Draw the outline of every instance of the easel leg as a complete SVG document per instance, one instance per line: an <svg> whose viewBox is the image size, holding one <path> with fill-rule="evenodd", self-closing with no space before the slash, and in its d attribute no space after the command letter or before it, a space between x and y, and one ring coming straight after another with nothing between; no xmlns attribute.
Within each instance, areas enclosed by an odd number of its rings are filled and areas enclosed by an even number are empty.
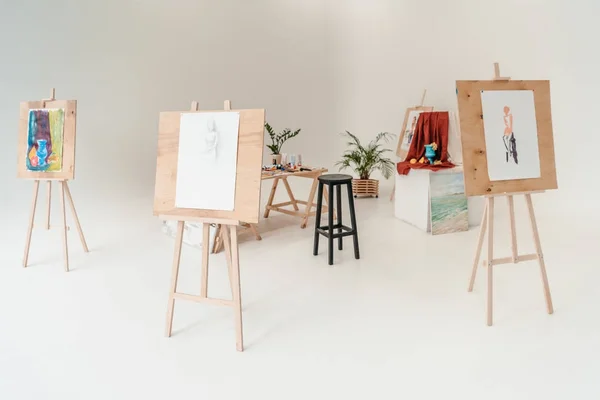
<svg viewBox="0 0 600 400"><path fill-rule="evenodd" d="M296 200L294 196L286 176L285 178L282 178L284 184L289 197L292 203L292 205L295 211L299 211L299 207L297 205Z"/></svg>
<svg viewBox="0 0 600 400"><path fill-rule="evenodd" d="M232 274L232 261L231 242L230 231L226 225L225 227L221 232L221 236L222 242L224 246L226 260L227 264L229 281L230 281L230 285L232 293L232 299L234 296L233 288L234 286L234 282Z"/></svg>
<svg viewBox="0 0 600 400"><path fill-rule="evenodd" d="M173 319L175 300L174 295L176 292L182 245L183 234L184 230L184 221L178 221L177 230L175 241L175 247L172 270L171 289L170 287L166 324L166 330L165 334L167 337L171 337Z"/></svg>
<svg viewBox="0 0 600 400"><path fill-rule="evenodd" d="M89 252L89 250L82 230L81 226L70 191L67 180L64 183L64 187L69 205L74 218L77 229L83 248L85 252Z"/></svg>
<svg viewBox="0 0 600 400"><path fill-rule="evenodd" d="M51 195L52 181L47 181L47 213L46 226L46 230L50 230L51 201Z"/></svg>
<svg viewBox="0 0 600 400"><path fill-rule="evenodd" d="M273 183L269 197L266 208L265 209L264 218L268 218L269 216L270 210L269 208L273 203L274 198L279 180L281 178L274 178Z"/></svg>
<svg viewBox="0 0 600 400"><path fill-rule="evenodd" d="M487 223L488 202L486 198L486 201L480 226L480 228L473 266L471 277L469 284L468 291L472 293L474 285L479 264L484 238L486 233Z"/></svg>
<svg viewBox="0 0 600 400"><path fill-rule="evenodd" d="M35 217L37 200L39 189L39 185L40 181L36 180L34 183L34 189L32 202L31 206L30 217L27 235L26 239L26 243L23 262L23 267L27 267L29 251L30 247L32 233Z"/></svg>
<svg viewBox="0 0 600 400"><path fill-rule="evenodd" d="M542 278L547 309L548 313L551 314L553 313L553 307L547 274L545 266L545 262L542 251L537 224L532 203L531 194L527 194L525 195L530 217L536 251L540 267Z"/></svg>
<svg viewBox="0 0 600 400"><path fill-rule="evenodd" d="M516 233L515 219L514 208L514 199L512 195L508 195L507 198L509 210L509 215L511 235L511 244L512 262L517 264L518 251Z"/></svg>
<svg viewBox="0 0 600 400"><path fill-rule="evenodd" d="M209 254L210 250L209 246L210 242L210 224L204 222L203 226L202 257L202 264L201 287L201 296L207 299L208 293L208 278L209 258Z"/></svg>
<svg viewBox="0 0 600 400"><path fill-rule="evenodd" d="M393 201L395 198L395 184L394 182L394 186L391 193L390 197L390 201Z"/></svg>
<svg viewBox="0 0 600 400"><path fill-rule="evenodd" d="M487 325L492 327L493 321L493 234L494 212L494 197L488 197L487 216L487 224L488 228L487 241L487 286Z"/></svg>
<svg viewBox="0 0 600 400"><path fill-rule="evenodd" d="M301 226L302 229L306 228L310 214L313 205L316 189L317 191L318 181L318 177L313 178L313 182L309 195L305 209L305 216L304 216L302 221Z"/></svg>
<svg viewBox="0 0 600 400"><path fill-rule="evenodd" d="M66 182L61 180L60 194L61 208L62 213L63 235L63 246L65 262L65 271L69 273L69 267L68 244L67 232L66 211L65 200Z"/></svg>
<svg viewBox="0 0 600 400"><path fill-rule="evenodd" d="M236 349L239 351L243 351L243 333L242 314L241 293L238 246L237 233L237 226L231 226L229 227L231 234L231 256L232 286L234 306L234 315L236 327Z"/></svg>
<svg viewBox="0 0 600 400"><path fill-rule="evenodd" d="M256 240L260 241L261 239L262 241L262 237L261 237L255 224L248 224L249 228L253 233L255 236Z"/></svg>

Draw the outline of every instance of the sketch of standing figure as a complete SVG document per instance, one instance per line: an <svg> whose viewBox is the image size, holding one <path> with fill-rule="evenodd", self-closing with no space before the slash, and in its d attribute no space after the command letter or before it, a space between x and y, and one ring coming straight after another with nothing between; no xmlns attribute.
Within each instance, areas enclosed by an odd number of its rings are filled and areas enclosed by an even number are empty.
<svg viewBox="0 0 600 400"><path fill-rule="evenodd" d="M504 131L503 138L504 145L506 149L506 162L509 162L509 157L513 159L516 165L518 163L518 159L516 145L516 140L514 136L513 127L513 116L508 106L504 106L504 123L505 127Z"/></svg>
<svg viewBox="0 0 600 400"><path fill-rule="evenodd" d="M412 121L410 130L408 134L408 139L407 141L409 145L411 144L414 134L416 128L417 120L417 116L414 116Z"/></svg>
<svg viewBox="0 0 600 400"><path fill-rule="evenodd" d="M214 119L207 120L207 133L204 139L205 146L204 153L210 154L213 158L217 157L218 133Z"/></svg>

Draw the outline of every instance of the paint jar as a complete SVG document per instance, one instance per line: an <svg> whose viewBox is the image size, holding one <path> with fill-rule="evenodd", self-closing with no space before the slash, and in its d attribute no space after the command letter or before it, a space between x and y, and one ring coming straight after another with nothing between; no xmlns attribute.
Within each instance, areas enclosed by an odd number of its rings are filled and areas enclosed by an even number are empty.
<svg viewBox="0 0 600 400"><path fill-rule="evenodd" d="M290 157L290 163L293 167L296 163L296 156L295 154L291 154Z"/></svg>
<svg viewBox="0 0 600 400"><path fill-rule="evenodd" d="M302 162L302 156L303 155L299 154L297 156L297 164L298 166L302 166L303 165Z"/></svg>
<svg viewBox="0 0 600 400"><path fill-rule="evenodd" d="M287 153L282 153L281 163L282 165L286 165L288 160L288 156Z"/></svg>

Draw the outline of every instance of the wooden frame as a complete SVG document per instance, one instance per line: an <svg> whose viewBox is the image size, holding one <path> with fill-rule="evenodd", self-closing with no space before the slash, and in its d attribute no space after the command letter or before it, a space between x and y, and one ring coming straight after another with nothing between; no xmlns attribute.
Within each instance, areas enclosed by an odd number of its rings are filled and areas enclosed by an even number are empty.
<svg viewBox="0 0 600 400"><path fill-rule="evenodd" d="M42 180L73 180L75 176L75 149L77 100L57 100L53 97L55 92L53 88L51 99L44 100L21 102L20 107L17 174L18 178ZM61 171L53 172L40 172L28 170L26 166L27 151L28 145L28 133L29 111L33 109L55 109L60 108L64 109L63 154Z"/></svg>
<svg viewBox="0 0 600 400"><path fill-rule="evenodd" d="M160 113L158 143L158 149L154 209L154 215L163 216L170 216L186 220L193 218L206 218L242 221L249 223L258 223L259 217L261 181L260 171L264 144L264 132L265 110L260 108L253 110L234 110L240 113L239 142L237 160L235 202L233 211L209 210L201 210L175 207L175 201L180 118L182 113L189 113L198 111L164 112ZM217 110L204 112L229 112L229 110Z"/></svg>
<svg viewBox="0 0 600 400"><path fill-rule="evenodd" d="M506 78L497 78L490 81L457 81L456 86L457 90L460 119L462 150L465 179L465 192L467 196L472 196L557 189L557 183L553 137L549 81L544 80L522 81L511 81ZM534 100L538 133L538 142L541 178L500 181L490 181L488 171L481 96L481 90L532 90L534 94Z"/></svg>
<svg viewBox="0 0 600 400"><path fill-rule="evenodd" d="M487 293L486 318L488 327L493 325L493 272L494 266L505 264L516 264L521 262L537 260L540 268L546 306L548 314L553 314L554 310L552 301L541 243L531 197L531 192L523 193L526 200L533 236L535 249L535 253L522 255L518 254L514 209L514 202L513 195L506 196L508 204L511 240L511 256L502 258L494 258L494 219L495 195L486 196L486 203L481 223L475 255L470 279L468 289L469 293L473 291L475 281L484 242L484 239L487 235L487 257L481 264L487 268ZM505 195L501 194L496 197L502 197Z"/></svg>

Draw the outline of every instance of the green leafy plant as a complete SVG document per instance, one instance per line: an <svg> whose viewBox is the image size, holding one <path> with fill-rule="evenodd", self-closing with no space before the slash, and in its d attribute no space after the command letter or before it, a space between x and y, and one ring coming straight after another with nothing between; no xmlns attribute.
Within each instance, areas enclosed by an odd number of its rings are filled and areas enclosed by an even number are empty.
<svg viewBox="0 0 600 400"><path fill-rule="evenodd" d="M273 155L280 154L282 145L288 140L296 136L300 133L301 129L293 131L289 129L284 129L281 133L276 133L269 123L265 123L265 128L267 131L272 142L272 144L266 146L271 150Z"/></svg>
<svg viewBox="0 0 600 400"><path fill-rule="evenodd" d="M378 169L386 179L392 176L395 164L390 159L385 157L385 153L389 152L389 149L382 148L383 142L387 143L396 135L385 132L379 133L368 145L363 146L358 138L347 130L343 135L351 139L347 144L350 148L342 155L342 160L336 163L340 171L350 168L362 179L369 179L371 174Z"/></svg>

